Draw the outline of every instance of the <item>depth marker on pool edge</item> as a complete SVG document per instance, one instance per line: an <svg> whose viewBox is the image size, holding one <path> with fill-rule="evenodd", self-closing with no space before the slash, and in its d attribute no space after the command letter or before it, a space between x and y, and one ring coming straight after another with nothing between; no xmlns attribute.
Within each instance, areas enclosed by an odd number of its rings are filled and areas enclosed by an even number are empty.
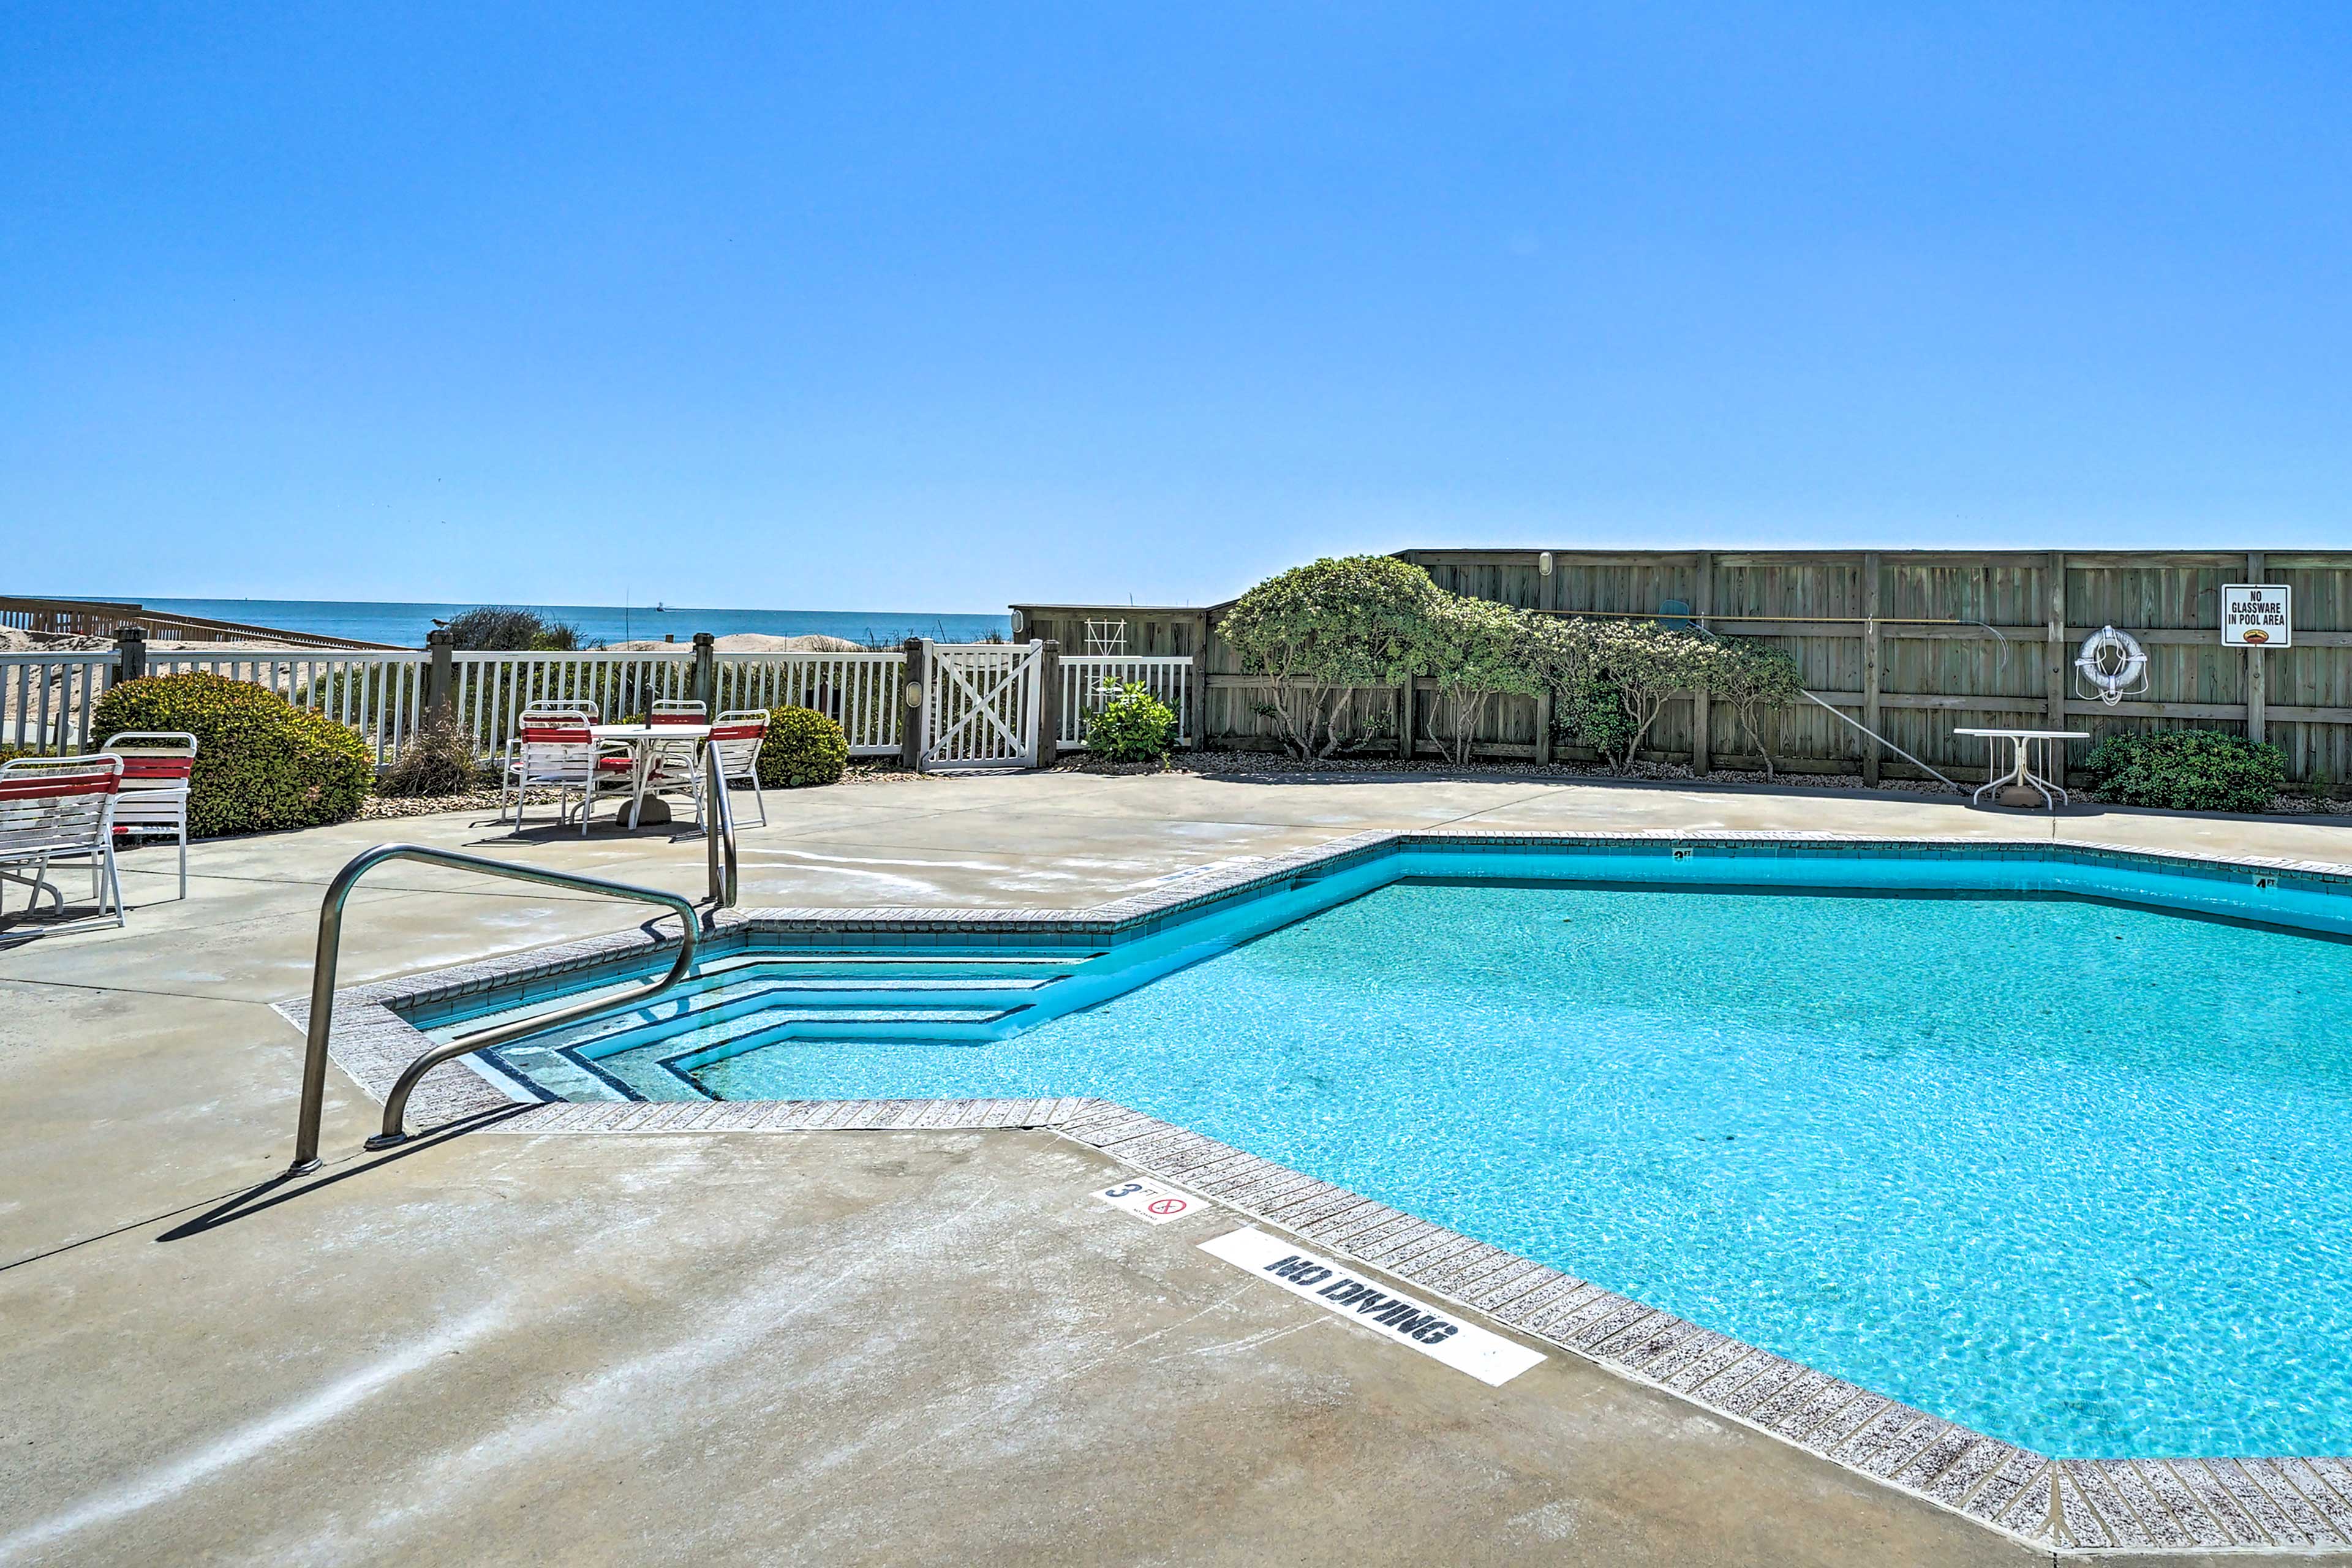
<svg viewBox="0 0 2352 1568"><path fill-rule="evenodd" d="M1153 1182L1132 1178L1096 1191L1093 1195L1098 1200L1153 1225L1164 1224L1200 1210L1200 1201Z"/></svg>
<svg viewBox="0 0 2352 1568"><path fill-rule="evenodd" d="M1379 1285L1353 1270L1250 1226L1200 1243L1202 1249L1285 1289L1496 1387L1546 1359L1545 1355L1470 1323L1453 1311L1439 1310Z"/></svg>

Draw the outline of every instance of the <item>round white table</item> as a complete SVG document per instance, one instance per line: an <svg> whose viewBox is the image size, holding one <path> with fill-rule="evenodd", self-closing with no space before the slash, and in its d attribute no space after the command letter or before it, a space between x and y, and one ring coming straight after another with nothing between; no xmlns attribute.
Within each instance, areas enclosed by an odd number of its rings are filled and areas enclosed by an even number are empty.
<svg viewBox="0 0 2352 1568"><path fill-rule="evenodd" d="M2035 773L2029 766L2032 744L2038 742L2044 746L2044 769L2049 769L2049 748L2071 740L2089 739L2088 732L1985 727L1955 729L1954 734L1987 738L1990 755L1988 782L1972 794L1972 804L1979 803L1986 792L2009 788L2032 789L2040 793L2046 806L2053 811L2061 801L2070 801L2067 792L2046 776ZM2004 774L1998 768L1998 747L2004 739L2013 745L2013 768Z"/></svg>
<svg viewBox="0 0 2352 1568"><path fill-rule="evenodd" d="M637 826L642 811L646 785L659 758L664 742L685 743L689 749L707 743L713 729L709 723L667 723L664 724L599 724L588 726L590 734L598 742L620 742L630 746L632 763L632 799L626 825L633 829Z"/></svg>

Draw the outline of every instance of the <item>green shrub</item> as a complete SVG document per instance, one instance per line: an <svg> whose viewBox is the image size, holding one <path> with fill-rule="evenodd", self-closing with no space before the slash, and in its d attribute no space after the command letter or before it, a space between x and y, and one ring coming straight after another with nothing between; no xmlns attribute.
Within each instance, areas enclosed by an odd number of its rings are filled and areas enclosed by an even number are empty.
<svg viewBox="0 0 2352 1568"><path fill-rule="evenodd" d="M1618 687L1593 672L1556 691L1554 711L1555 740L1587 745L1612 762L1626 752L1635 734L1635 726L1621 700Z"/></svg>
<svg viewBox="0 0 2352 1568"><path fill-rule="evenodd" d="M841 726L824 715L807 708L788 706L772 709L757 763L758 777L762 787L786 788L829 784L840 779L848 761L848 744Z"/></svg>
<svg viewBox="0 0 2352 1568"><path fill-rule="evenodd" d="M2103 797L2125 805L2163 809L2250 812L2266 810L2284 782L2286 760L2278 747L2210 730L2113 734L2095 746L2082 763L2082 773Z"/></svg>
<svg viewBox="0 0 2352 1568"><path fill-rule="evenodd" d="M124 731L184 731L197 736L198 752L193 772L189 830L199 837L310 826L346 820L354 816L373 784L373 764L366 745L352 729L293 706L264 687L208 673L193 672L123 681L106 693L94 716L93 744Z"/></svg>
<svg viewBox="0 0 2352 1568"><path fill-rule="evenodd" d="M37 747L6 744L0 744L0 764L21 758L34 757L43 754Z"/></svg>
<svg viewBox="0 0 2352 1568"><path fill-rule="evenodd" d="M1169 755L1176 731L1177 716L1171 709L1153 697L1142 683L1124 683L1100 710L1088 717L1086 726L1087 747L1093 755L1111 761L1128 763L1158 761Z"/></svg>

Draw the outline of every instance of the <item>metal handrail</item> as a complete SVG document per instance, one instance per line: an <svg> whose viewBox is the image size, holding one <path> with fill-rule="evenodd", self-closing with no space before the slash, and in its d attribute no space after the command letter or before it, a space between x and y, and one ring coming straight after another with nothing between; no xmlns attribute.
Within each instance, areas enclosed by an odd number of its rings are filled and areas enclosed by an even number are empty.
<svg viewBox="0 0 2352 1568"><path fill-rule="evenodd" d="M1801 694L1841 721L1868 736L1926 771L1957 791L1963 787L1934 767L1893 742L1874 730L1848 717L1810 689L1801 689Z"/></svg>
<svg viewBox="0 0 2352 1568"><path fill-rule="evenodd" d="M385 1098L382 1132L365 1142L373 1150L404 1142L404 1113L414 1085L434 1068L460 1056L596 1013L636 1005L676 984L691 968L701 931L694 905L682 895L594 878L414 845L395 843L378 846L350 860L330 883L322 900L315 957L295 1158L287 1174L305 1175L321 1165L318 1152L342 912L353 887L367 871L391 859L410 859L665 906L681 916L684 940L667 973L621 997L595 997L561 1009L463 1036L418 1056L399 1077Z"/></svg>
<svg viewBox="0 0 2352 1568"><path fill-rule="evenodd" d="M706 803L705 816L709 891L714 917L718 909L735 907L740 892L740 872L735 826L731 812L731 804L716 741L706 742L704 770Z"/></svg>

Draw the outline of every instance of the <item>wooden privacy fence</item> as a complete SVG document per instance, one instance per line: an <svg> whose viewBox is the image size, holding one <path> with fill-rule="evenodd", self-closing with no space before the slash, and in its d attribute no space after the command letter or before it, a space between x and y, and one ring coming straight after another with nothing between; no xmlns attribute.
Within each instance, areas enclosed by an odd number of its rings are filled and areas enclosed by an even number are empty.
<svg viewBox="0 0 2352 1568"><path fill-rule="evenodd" d="M1806 688L1854 721L1952 777L1984 777L1985 748L1955 728L2003 724L2113 732L2206 727L2270 741L2284 752L2291 780L2331 786L2352 778L2352 552L1625 552L1418 550L1401 552L1449 590L1549 614L1678 621L1789 652ZM1026 632L1072 647L1120 636L1139 652L1189 656L1197 662L1200 744L1272 750L1278 731L1261 710L1276 698L1213 630L1224 608L1015 605ZM1811 702L1765 710L1760 728L1778 765L1795 771L1916 778L1922 772ZM1760 762L1735 717L1695 692L1671 701L1650 733L1644 761L1753 768ZM2076 687L2073 661L2083 639L2107 624L2133 635L2148 652L2148 690L2109 707ZM2253 651L2221 646L2221 589L2233 584L2273 584L2293 589L2293 647ZM1476 747L1486 756L1549 759L1555 752L1548 702L1506 696L1490 701ZM1409 730L1424 753L1437 690L1425 679L1410 694L1392 689L1359 693L1356 710L1371 714L1370 749L1395 751Z"/></svg>

